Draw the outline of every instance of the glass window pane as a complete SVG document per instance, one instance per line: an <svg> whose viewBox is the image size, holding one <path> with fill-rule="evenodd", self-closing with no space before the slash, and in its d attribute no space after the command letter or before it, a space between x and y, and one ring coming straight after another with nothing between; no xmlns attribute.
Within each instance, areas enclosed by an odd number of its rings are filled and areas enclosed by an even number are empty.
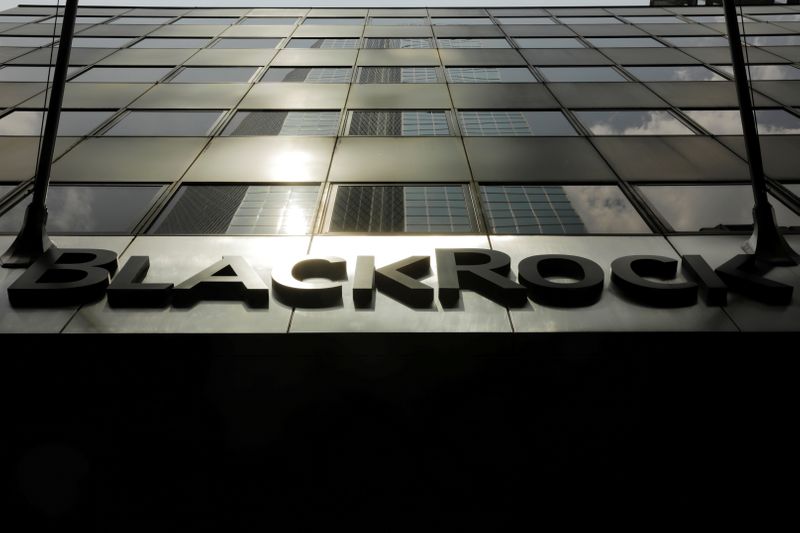
<svg viewBox="0 0 800 533"><path fill-rule="evenodd" d="M482 203L488 216L488 221L491 233L530 234L651 233L648 227L618 187L612 185L590 186L579 185L571 186L531 186L503 185L497 186L481 187Z"/></svg>
<svg viewBox="0 0 800 533"><path fill-rule="evenodd" d="M675 47L728 47L728 42L727 38L720 36L687 36L685 37L664 37L662 38Z"/></svg>
<svg viewBox="0 0 800 533"><path fill-rule="evenodd" d="M39 47L52 44L53 40L51 37L30 37L26 36L22 37L0 36L0 47Z"/></svg>
<svg viewBox="0 0 800 533"><path fill-rule="evenodd" d="M622 22L618 19L614 17L609 17L597 16L595 17L559 17L558 21L564 24L621 24Z"/></svg>
<svg viewBox="0 0 800 533"><path fill-rule="evenodd" d="M0 81L5 82L41 82L52 81L55 70L53 67L41 66L5 66L0 69ZM74 67L68 67L68 77L81 69Z"/></svg>
<svg viewBox="0 0 800 533"><path fill-rule="evenodd" d="M133 48L202 48L209 44L212 39L200 38L146 38L130 47Z"/></svg>
<svg viewBox="0 0 800 533"><path fill-rule="evenodd" d="M224 129L223 136L271 135L309 135L334 136L338 133L340 111L239 111Z"/></svg>
<svg viewBox="0 0 800 533"><path fill-rule="evenodd" d="M33 22L38 20L43 17L40 15L27 16L23 15L0 15L0 23L22 23Z"/></svg>
<svg viewBox="0 0 800 533"><path fill-rule="evenodd" d="M94 67L70 81L72 82L117 82L121 83L132 82L144 82L153 83L163 79L166 75L172 71L172 67L133 67L129 68L123 67ZM2 74L2 70L0 70L0 77Z"/></svg>
<svg viewBox="0 0 800 533"><path fill-rule="evenodd" d="M182 25L230 25L235 24L238 18L234 17L183 17L173 22L173 24Z"/></svg>
<svg viewBox="0 0 800 533"><path fill-rule="evenodd" d="M648 24L652 23L665 24L684 23L686 22L674 16L626 16L625 19L628 22L636 24Z"/></svg>
<svg viewBox="0 0 800 533"><path fill-rule="evenodd" d="M625 68L627 71L642 81L648 82L667 81L723 81L726 79L706 67L700 66L634 66Z"/></svg>
<svg viewBox="0 0 800 533"><path fill-rule="evenodd" d="M369 23L375 25L393 26L394 25L424 25L428 22L427 18L421 17L371 17Z"/></svg>
<svg viewBox="0 0 800 533"><path fill-rule="evenodd" d="M154 224L148 233L165 235L208 234L246 235L253 234L279 234L302 235L310 233L316 210L320 186L314 185L286 186L282 185L188 185L181 188Z"/></svg>
<svg viewBox="0 0 800 533"><path fill-rule="evenodd" d="M600 48L604 48L645 47L663 47L664 45L652 38L646 37L594 37L586 39L594 46Z"/></svg>
<svg viewBox="0 0 800 533"><path fill-rule="evenodd" d="M360 25L364 23L364 19L362 18L329 17L312 17L307 19L302 23L305 25Z"/></svg>
<svg viewBox="0 0 800 533"><path fill-rule="evenodd" d="M250 81L258 69L257 67L187 67L182 70L174 77L169 81L172 83L209 83L232 82L240 82L244 83Z"/></svg>
<svg viewBox="0 0 800 533"><path fill-rule="evenodd" d="M280 43L281 39L277 38L221 38L215 42L211 48L222 49L273 49Z"/></svg>
<svg viewBox="0 0 800 533"><path fill-rule="evenodd" d="M574 136L576 132L564 115L559 111L543 111L487 110L485 111L459 111L458 116L464 135L471 136L530 136L534 135L547 136Z"/></svg>
<svg viewBox="0 0 800 533"><path fill-rule="evenodd" d="M176 111L162 110L160 111L132 111L128 113L108 130L103 134L109 136L204 136L209 134L221 116L222 111Z"/></svg>
<svg viewBox="0 0 800 533"><path fill-rule="evenodd" d="M616 81L628 81L612 67L556 67L550 68L540 67L539 70L547 81L556 82L593 82Z"/></svg>
<svg viewBox="0 0 800 533"><path fill-rule="evenodd" d="M359 39L355 38L318 38L314 39L310 38L292 38L285 47L290 48L316 48L353 49L358 48L358 43Z"/></svg>
<svg viewBox="0 0 800 533"><path fill-rule="evenodd" d="M768 14L754 15L758 20L770 22L800 22L800 13L786 13L784 14Z"/></svg>
<svg viewBox="0 0 800 533"><path fill-rule="evenodd" d="M747 72L748 78L755 80L796 80L800 79L800 69L794 67L789 65L747 65ZM715 66L733 79L733 67L725 65ZM2 75L2 71L0 71L0 76Z"/></svg>
<svg viewBox="0 0 800 533"><path fill-rule="evenodd" d="M738 110L689 110L683 112L692 120L714 135L742 135L741 118ZM758 109L756 113L756 120L759 134L765 135L782 134L793 135L800 134L800 118L782 109Z"/></svg>
<svg viewBox="0 0 800 533"><path fill-rule="evenodd" d="M379 83L435 83L439 82L436 67L422 67L413 66L409 67L360 67L357 82L362 84Z"/></svg>
<svg viewBox="0 0 800 533"><path fill-rule="evenodd" d="M469 232L475 230L475 223L469 212L463 187L457 186L340 186L336 188L328 231L337 232L397 233L401 232L448 233Z"/></svg>
<svg viewBox="0 0 800 533"><path fill-rule="evenodd" d="M450 132L445 112L441 111L352 111L347 135L379 136L448 136Z"/></svg>
<svg viewBox="0 0 800 533"><path fill-rule="evenodd" d="M479 49L502 48L510 48L510 44L506 39L500 38L439 38L438 40L440 48L464 48Z"/></svg>
<svg viewBox="0 0 800 533"><path fill-rule="evenodd" d="M248 25L292 25L297 23L298 18L294 17L247 17L239 24Z"/></svg>
<svg viewBox="0 0 800 533"><path fill-rule="evenodd" d="M63 185L55 184L49 187L47 200L48 212L47 230L53 234L105 233L122 234L129 234L146 213L162 190L163 186L135 186ZM30 201L29 197L16 205L8 212L0 218L0 233L16 233L21 227L25 211Z"/></svg>
<svg viewBox="0 0 800 533"><path fill-rule="evenodd" d="M537 81L529 69L522 67L448 67L447 72L448 80L453 83L505 83L526 82L531 83Z"/></svg>
<svg viewBox="0 0 800 533"><path fill-rule="evenodd" d="M717 229L750 231L752 227L752 211L754 203L752 188L748 185L690 185L644 186L637 187L662 218L676 231L705 231ZM774 207L777 223L782 227L800 227L800 218L780 202L772 197L770 204Z"/></svg>
<svg viewBox="0 0 800 533"><path fill-rule="evenodd" d="M130 37L118 38L111 38L89 37L84 38L80 37L73 38L72 44L74 48L122 48L134 39Z"/></svg>
<svg viewBox="0 0 800 533"><path fill-rule="evenodd" d="M433 25L488 25L493 24L491 19L484 17L434 17L431 19Z"/></svg>
<svg viewBox="0 0 800 533"><path fill-rule="evenodd" d="M693 131L682 123L675 117L667 111L625 111L576 111L575 115L581 123L595 135L694 135Z"/></svg>
<svg viewBox="0 0 800 533"><path fill-rule="evenodd" d="M299 67L295 68L285 67L270 67L260 81L262 82L295 82L318 83L349 83L352 75L352 69L349 67Z"/></svg>
<svg viewBox="0 0 800 533"><path fill-rule="evenodd" d="M111 19L110 17L96 16L77 16L75 19L76 24L95 24L105 22ZM57 17L51 17L45 20L37 22L43 24L52 24L54 23L59 24L63 23L63 19L62 15Z"/></svg>
<svg viewBox="0 0 800 533"><path fill-rule="evenodd" d="M114 115L114 111L62 111L59 122L58 135L67 136L80 136L87 135L98 127L104 122ZM42 129L43 111L15 111L0 119L0 135L23 136L41 136Z"/></svg>
<svg viewBox="0 0 800 533"><path fill-rule="evenodd" d="M167 23L172 20L172 17L120 17L110 22L110 24L144 24L159 25Z"/></svg>
<svg viewBox="0 0 800 533"><path fill-rule="evenodd" d="M584 44L576 38L520 38L518 37L514 39L520 48L585 48Z"/></svg>
<svg viewBox="0 0 800 533"><path fill-rule="evenodd" d="M500 24L504 25L523 24L556 24L551 18L545 17L500 17L496 19Z"/></svg>
<svg viewBox="0 0 800 533"><path fill-rule="evenodd" d="M428 49L433 47L431 38L367 38L366 43L366 48L373 49Z"/></svg>
<svg viewBox="0 0 800 533"><path fill-rule="evenodd" d="M745 39L748 44L759 46L796 46L800 45L800 35L762 35L758 36L747 36Z"/></svg>
<svg viewBox="0 0 800 533"><path fill-rule="evenodd" d="M695 22L706 23L725 23L725 19L724 15L696 15L692 16L688 16L687 18ZM753 20L745 17L745 22L753 22ZM737 15L737 20L741 21L741 17Z"/></svg>

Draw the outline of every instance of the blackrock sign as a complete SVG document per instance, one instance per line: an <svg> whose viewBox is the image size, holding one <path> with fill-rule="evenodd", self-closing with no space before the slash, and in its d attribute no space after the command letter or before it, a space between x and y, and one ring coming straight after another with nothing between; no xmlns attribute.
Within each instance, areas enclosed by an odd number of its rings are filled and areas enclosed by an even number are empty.
<svg viewBox="0 0 800 533"><path fill-rule="evenodd" d="M499 304L513 308L525 306L528 299L544 305L572 308L591 306L602 298L606 273L597 263L584 257L569 255L533 255L518 262L516 281L510 278L511 260L505 253L486 249L461 248L435 250L438 290L420 281L431 273L430 256L411 256L388 265L376 267L374 255L357 256L352 286L354 306L361 308L371 307L376 289L412 308L429 309L437 296L443 308L458 306L461 290L472 290ZM186 280L177 280L173 283L145 283L151 260L146 256L132 256L119 270L116 252L100 249L61 249L53 248L21 275L8 289L9 302L16 307L54 307L87 304L107 296L109 307L138 308L188 307L205 300L241 300L253 308L268 308L270 287L242 256L227 256ZM680 262L672 258L654 255L629 255L617 258L611 263L611 282L631 300L650 307L683 307L695 305L700 296L708 306L725 306L729 289L770 305L789 305L794 287L765 278L752 255L741 254L713 270L700 255L684 255ZM305 257L271 270L271 289L281 302L292 307L321 308L341 305L344 282L348 280L346 260L336 257ZM675 282L679 265L688 281Z"/></svg>

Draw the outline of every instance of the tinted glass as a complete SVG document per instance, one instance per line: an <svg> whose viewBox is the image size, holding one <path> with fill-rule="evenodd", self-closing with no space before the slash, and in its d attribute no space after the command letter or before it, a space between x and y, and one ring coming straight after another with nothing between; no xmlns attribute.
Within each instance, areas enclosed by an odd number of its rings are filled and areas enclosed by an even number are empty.
<svg viewBox="0 0 800 533"><path fill-rule="evenodd" d="M562 234L615 233L651 233L648 227L618 187L612 185L602 186L532 186L498 185L500 186L481 186L481 199L488 218L490 232L497 234Z"/></svg>
<svg viewBox="0 0 800 533"><path fill-rule="evenodd" d="M209 134L223 113L219 111L131 111L103 134L109 136L203 136Z"/></svg>
<svg viewBox="0 0 800 533"><path fill-rule="evenodd" d="M347 135L380 136L448 136L450 132L445 111L395 111L352 111Z"/></svg>
<svg viewBox="0 0 800 533"><path fill-rule="evenodd" d="M501 24L505 25L522 24L555 24L555 21L549 18L545 17L500 17L496 20Z"/></svg>
<svg viewBox="0 0 800 533"><path fill-rule="evenodd" d="M789 65L747 65L747 74L750 79L759 80L795 80L800 79L800 69L794 67ZM729 66L715 66L720 70L733 77L733 68ZM0 71L0 76L2 75L2 71Z"/></svg>
<svg viewBox="0 0 800 533"><path fill-rule="evenodd" d="M614 48L637 47L663 47L664 45L654 39L647 37L594 37L586 39L594 46L600 48Z"/></svg>
<svg viewBox="0 0 800 533"><path fill-rule="evenodd" d="M233 235L264 234L308 234L315 216L319 186L243 185L191 185L182 186L148 233L153 234L229 234Z"/></svg>
<svg viewBox="0 0 800 533"><path fill-rule="evenodd" d="M599 16L597 17L559 17L559 21L564 24L619 24L622 22L620 20L613 17L605 17Z"/></svg>
<svg viewBox="0 0 800 533"><path fill-rule="evenodd" d="M433 25L488 25L493 23L490 18L472 17L451 17L449 18L435 17L431 19Z"/></svg>
<svg viewBox="0 0 800 533"><path fill-rule="evenodd" d="M638 188L661 217L676 231L706 231L715 229L748 231L752 226L752 211L754 203L752 189L749 185L710 185L706 186L692 185L642 186ZM800 218L780 202L772 197L769 202L773 206L778 224L783 227L791 226L796 227L800 226Z"/></svg>
<svg viewBox="0 0 800 533"><path fill-rule="evenodd" d="M257 67L187 67L182 70L174 77L169 81L173 83L206 83L229 82L248 82L253 76L258 69Z"/></svg>
<svg viewBox="0 0 800 533"><path fill-rule="evenodd" d="M682 23L686 22L677 17L671 16L626 16L625 19L628 22L636 24L645 24L654 23L663 24Z"/></svg>
<svg viewBox="0 0 800 533"><path fill-rule="evenodd" d="M64 136L80 136L89 134L115 113L111 111L63 111L60 116L58 134ZM27 136L40 136L42 129L43 111L15 111L0 119L0 135Z"/></svg>
<svg viewBox="0 0 800 533"><path fill-rule="evenodd" d="M423 25L427 24L428 20L422 17L372 17L369 22L370 24L375 25Z"/></svg>
<svg viewBox="0 0 800 533"><path fill-rule="evenodd" d="M529 136L534 135L549 136L571 136L576 134L574 129L561 111L545 111L487 110L485 111L460 111L458 114L463 134L469 136Z"/></svg>
<svg viewBox="0 0 800 533"><path fill-rule="evenodd" d="M235 24L238 18L232 17L184 17L173 22L173 24L184 25L230 25Z"/></svg>
<svg viewBox="0 0 800 533"><path fill-rule="evenodd" d="M714 135L742 135L741 120L739 110L690 110L683 113ZM781 109L762 109L756 111L756 120L759 133L763 135L782 134L800 134L800 118Z"/></svg>
<svg viewBox="0 0 800 533"><path fill-rule="evenodd" d="M22 23L33 22L38 20L43 17L40 15L35 16L15 15L0 15L0 23Z"/></svg>
<svg viewBox="0 0 800 533"><path fill-rule="evenodd" d="M428 49L433 47L431 39L427 38L366 38L366 48L373 49Z"/></svg>
<svg viewBox="0 0 800 533"><path fill-rule="evenodd" d="M510 48L510 44L506 39L500 38L440 38L438 39L440 48L466 48L479 49L502 48Z"/></svg>
<svg viewBox="0 0 800 533"><path fill-rule="evenodd" d="M39 82L52 81L55 70L54 68L45 66L7 66L0 69L0 81L5 82ZM68 70L68 77L80 69L79 68L70 67Z"/></svg>
<svg viewBox="0 0 800 533"><path fill-rule="evenodd" d="M320 48L353 49L358 48L359 39L355 38L319 38L315 39L303 38L292 38L285 47L288 48Z"/></svg>
<svg viewBox="0 0 800 533"><path fill-rule="evenodd" d="M688 36L686 37L664 37L663 39L674 46L679 47L728 47L728 41L725 37L719 36Z"/></svg>
<svg viewBox="0 0 800 533"><path fill-rule="evenodd" d="M299 67L295 68L283 67L270 67L260 81L262 82L295 82L318 83L349 83L352 75L352 69L349 67Z"/></svg>
<svg viewBox="0 0 800 533"><path fill-rule="evenodd" d="M111 22L110 24L148 24L157 25L164 24L172 20L172 17L119 17Z"/></svg>
<svg viewBox="0 0 800 533"><path fill-rule="evenodd" d="M67 186L55 184L49 187L47 199L48 213L47 228L49 233L104 233L129 234L146 213L163 187L159 186L88 186L71 185ZM27 197L0 218L0 233L16 233L21 226L26 208L30 201Z"/></svg>
<svg viewBox="0 0 800 533"><path fill-rule="evenodd" d="M762 21L779 22L800 22L800 14L790 14L767 14L757 15L754 17Z"/></svg>
<svg viewBox="0 0 800 533"><path fill-rule="evenodd" d="M625 67L626 70L640 80L647 82L670 81L723 81L726 79L706 67L700 66L642 66L640 67Z"/></svg>
<svg viewBox="0 0 800 533"><path fill-rule="evenodd" d="M294 17L250 17L245 19L239 24L248 25L293 25L299 20Z"/></svg>
<svg viewBox="0 0 800 533"><path fill-rule="evenodd" d="M364 23L364 18L342 18L330 17L332 18L321 17L315 18L306 18L303 24L308 25L360 25Z"/></svg>
<svg viewBox="0 0 800 533"><path fill-rule="evenodd" d="M130 48L201 48L207 45L212 40L203 38L146 38L135 44Z"/></svg>
<svg viewBox="0 0 800 533"><path fill-rule="evenodd" d="M109 20L111 17L91 16L77 16L75 19L76 24L95 24L104 22ZM63 17L59 16L57 17L52 17L42 21L39 21L39 23L48 24L54 24L52 23L61 24L63 21Z"/></svg>
<svg viewBox="0 0 800 533"><path fill-rule="evenodd" d="M694 135L693 131L683 124L675 117L667 111L625 111L576 111L575 115L581 123L595 135Z"/></svg>
<svg viewBox="0 0 800 533"><path fill-rule="evenodd" d="M88 38L75 37L72 43L74 48L119 48L123 47L132 41L133 39L129 37L119 38Z"/></svg>
<svg viewBox="0 0 800 533"><path fill-rule="evenodd" d="M435 83L439 82L436 67L430 67L412 66L410 67L360 67L357 80L358 83Z"/></svg>
<svg viewBox="0 0 800 533"><path fill-rule="evenodd" d="M105 67L94 67L70 81L72 82L155 82L160 80L173 70L171 67L146 67L142 68L136 67L127 68Z"/></svg>
<svg viewBox="0 0 800 533"><path fill-rule="evenodd" d="M537 81L529 69L521 67L449 67L446 70L449 81L453 83L496 83L535 82Z"/></svg>
<svg viewBox="0 0 800 533"><path fill-rule="evenodd" d="M52 38L46 37L22 37L0 36L0 47L39 47L49 45L53 42Z"/></svg>
<svg viewBox="0 0 800 533"><path fill-rule="evenodd" d="M593 82L616 81L626 81L626 79L614 69L610 67L556 67L550 68L540 67L539 70L547 81L556 82Z"/></svg>
<svg viewBox="0 0 800 533"><path fill-rule="evenodd" d="M759 46L796 46L800 45L800 35L764 35L760 36L747 36L745 39L748 44Z"/></svg>
<svg viewBox="0 0 800 533"><path fill-rule="evenodd" d="M585 47L583 43L576 38L515 38L517 45L521 48L581 48Z"/></svg>
<svg viewBox="0 0 800 533"><path fill-rule="evenodd" d="M688 16L689 19L696 22L705 23L725 23L725 19L724 15L699 15L695 16ZM750 19L745 17L745 22L754 22ZM741 21L741 17L737 15L737 20Z"/></svg>
<svg viewBox="0 0 800 533"><path fill-rule="evenodd" d="M223 132L223 136L290 135L300 136L304 135L325 136L334 136L338 133L340 111L336 110L329 111L238 111L225 128Z"/></svg>
<svg viewBox="0 0 800 533"><path fill-rule="evenodd" d="M221 38L215 42L211 48L222 49L274 49L282 39L276 38Z"/></svg>

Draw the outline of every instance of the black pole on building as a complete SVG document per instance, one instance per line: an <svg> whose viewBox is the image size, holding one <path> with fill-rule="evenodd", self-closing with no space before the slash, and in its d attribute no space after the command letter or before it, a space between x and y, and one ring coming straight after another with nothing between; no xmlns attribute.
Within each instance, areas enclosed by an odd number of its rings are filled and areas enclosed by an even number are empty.
<svg viewBox="0 0 800 533"><path fill-rule="evenodd" d="M723 0L724 9L737 94L749 168L755 201L753 212L754 232L743 248L754 255L757 261L770 265L800 265L800 256L792 249L778 230L773 209L768 200L766 180L764 174L761 150L745 65L735 5L735 0Z"/></svg>
<svg viewBox="0 0 800 533"><path fill-rule="evenodd" d="M63 17L62 28L45 126L40 149L34 184L33 198L26 211L22 229L10 247L0 259L4 268L27 267L54 246L46 231L47 213L46 201L59 123L65 88L78 4L78 0L67 0Z"/></svg>

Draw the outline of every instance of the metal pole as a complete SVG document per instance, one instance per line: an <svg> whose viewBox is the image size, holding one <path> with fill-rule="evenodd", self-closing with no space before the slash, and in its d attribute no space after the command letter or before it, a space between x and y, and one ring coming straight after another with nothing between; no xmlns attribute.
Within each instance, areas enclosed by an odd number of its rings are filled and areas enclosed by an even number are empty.
<svg viewBox="0 0 800 533"><path fill-rule="evenodd" d="M753 104L751 100L735 6L735 0L723 0L724 9L737 94L749 168L755 203L753 211L754 231L751 237L743 246L744 251L754 254L757 261L770 265L800 265L800 257L788 244L778 230L773 209L769 202L760 146L756 125Z"/></svg>
<svg viewBox="0 0 800 533"><path fill-rule="evenodd" d="M35 178L32 202L27 208L22 228L14 242L0 259L4 267L9 268L26 267L33 263L54 245L47 234L46 227L47 215L46 200L57 136L61 109L62 107L78 4L78 0L67 0L62 24L62 28L46 120Z"/></svg>

